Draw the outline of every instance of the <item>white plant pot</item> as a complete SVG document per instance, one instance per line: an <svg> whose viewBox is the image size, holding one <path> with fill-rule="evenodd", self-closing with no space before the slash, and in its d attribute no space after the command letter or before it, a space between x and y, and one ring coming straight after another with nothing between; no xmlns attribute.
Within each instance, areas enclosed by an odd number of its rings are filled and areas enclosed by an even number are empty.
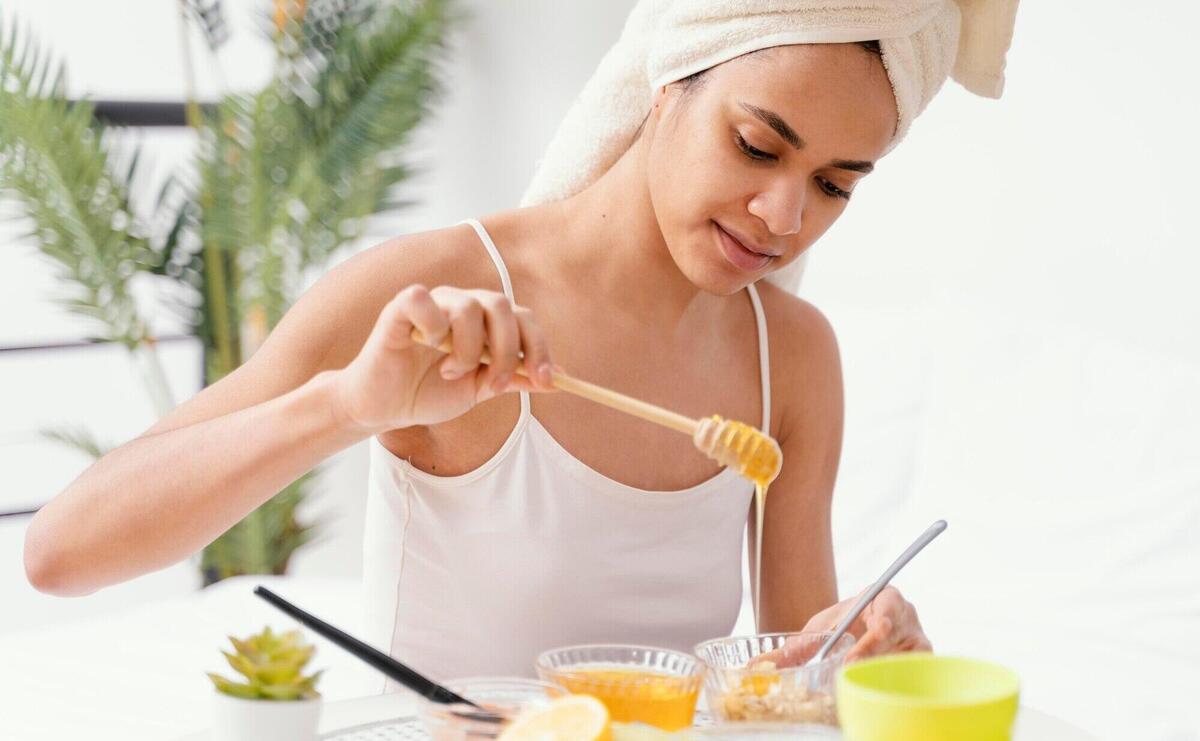
<svg viewBox="0 0 1200 741"><path fill-rule="evenodd" d="M318 725L322 702L320 698L290 701L254 700L234 697L215 691L214 710L214 741L316 741Z"/></svg>

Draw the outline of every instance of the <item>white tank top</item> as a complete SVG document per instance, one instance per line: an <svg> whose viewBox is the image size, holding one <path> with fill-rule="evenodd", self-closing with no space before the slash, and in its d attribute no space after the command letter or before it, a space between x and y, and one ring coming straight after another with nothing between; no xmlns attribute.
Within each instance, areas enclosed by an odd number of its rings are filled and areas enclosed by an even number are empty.
<svg viewBox="0 0 1200 741"><path fill-rule="evenodd" d="M417 469L372 438L364 540L364 582L367 641L437 681L481 675L531 676L536 654L552 647L582 643L627 643L660 646L689 652L698 641L729 634L737 618L742 596L741 572L743 540L754 487L729 468L692 487L673 491L649 491L620 483L589 467L565 450L531 413L528 393L520 393L520 416L502 447L480 467L458 476L435 476ZM762 399L762 430L768 432L770 392L766 322L754 285L747 287L757 323ZM469 220L497 267L506 296L515 302L509 274L490 236L478 221ZM395 692L401 687L387 679L382 691Z"/></svg>

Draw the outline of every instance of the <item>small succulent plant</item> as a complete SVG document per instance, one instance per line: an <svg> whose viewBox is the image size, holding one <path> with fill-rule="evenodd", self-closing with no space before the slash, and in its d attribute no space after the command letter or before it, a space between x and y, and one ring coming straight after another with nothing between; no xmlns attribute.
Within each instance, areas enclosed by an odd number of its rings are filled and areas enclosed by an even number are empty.
<svg viewBox="0 0 1200 741"><path fill-rule="evenodd" d="M241 640L228 636L237 653L222 651L230 666L248 681L235 682L213 673L207 673L217 690L225 694L246 699L279 700L283 701L312 699L321 696L314 688L321 672L305 676L301 671L314 654L315 646L304 642L300 631L294 630L279 634L273 633L268 626L262 632Z"/></svg>

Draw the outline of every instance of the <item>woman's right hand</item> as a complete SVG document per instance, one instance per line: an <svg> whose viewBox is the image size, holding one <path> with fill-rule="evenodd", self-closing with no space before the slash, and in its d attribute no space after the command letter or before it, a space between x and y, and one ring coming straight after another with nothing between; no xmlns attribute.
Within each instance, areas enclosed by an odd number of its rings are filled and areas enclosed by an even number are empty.
<svg viewBox="0 0 1200 741"><path fill-rule="evenodd" d="M544 335L528 309L512 304L503 293L442 286L429 289L419 284L404 288L384 307L360 352L346 367L336 372L337 412L345 422L369 434L416 425L431 425L460 416L475 405L504 392L513 390L536 391L552 390L550 357ZM415 327L432 345L439 345L450 335L453 350L448 354L415 342L410 335ZM490 364L482 365L480 359L485 347L490 355ZM517 367L523 366L529 378L516 375Z"/></svg>

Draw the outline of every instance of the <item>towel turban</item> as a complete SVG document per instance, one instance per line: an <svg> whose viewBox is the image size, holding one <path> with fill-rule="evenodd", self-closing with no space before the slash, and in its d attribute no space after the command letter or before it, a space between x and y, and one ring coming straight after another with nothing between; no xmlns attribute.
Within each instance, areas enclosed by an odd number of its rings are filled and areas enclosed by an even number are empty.
<svg viewBox="0 0 1200 741"><path fill-rule="evenodd" d="M1012 37L1018 0L642 0L633 8L621 34L569 110L544 155L521 202L525 206L568 198L594 182L627 150L651 106L655 89L745 54L770 47L795 44L838 43L879 40L884 65L896 99L898 122L889 150L900 141L949 76L976 95L998 98L1003 90L1005 57ZM793 292L798 287L804 261L802 257L767 278Z"/></svg>

